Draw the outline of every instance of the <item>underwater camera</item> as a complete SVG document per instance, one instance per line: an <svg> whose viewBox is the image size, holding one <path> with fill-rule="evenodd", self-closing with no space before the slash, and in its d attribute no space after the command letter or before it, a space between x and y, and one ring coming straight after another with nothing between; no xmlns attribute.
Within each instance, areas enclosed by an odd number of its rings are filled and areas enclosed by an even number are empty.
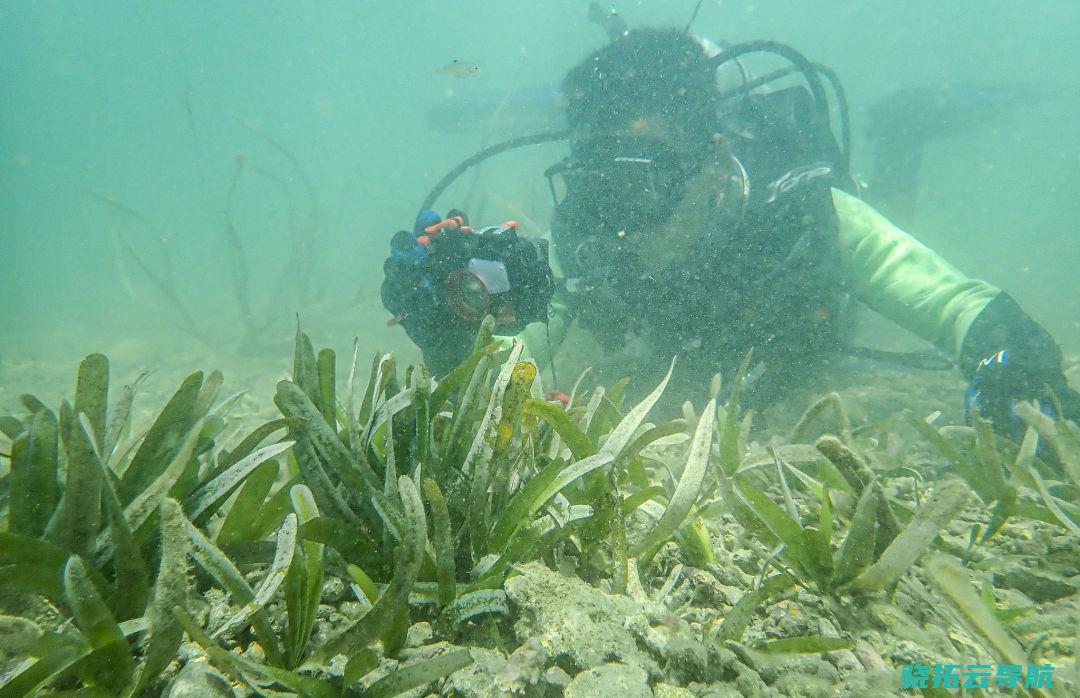
<svg viewBox="0 0 1080 698"><path fill-rule="evenodd" d="M425 307L420 314L430 317L437 315L439 324L478 324L489 314L494 316L501 331L518 332L531 322L547 321L547 309L555 290L547 240L519 235L515 220L473 229L461 212L452 211L444 220L417 229L420 234L408 241L402 235L402 246L395 245L397 254L405 253L411 260L415 276L414 289L425 289L410 305L415 306L420 300Z"/></svg>

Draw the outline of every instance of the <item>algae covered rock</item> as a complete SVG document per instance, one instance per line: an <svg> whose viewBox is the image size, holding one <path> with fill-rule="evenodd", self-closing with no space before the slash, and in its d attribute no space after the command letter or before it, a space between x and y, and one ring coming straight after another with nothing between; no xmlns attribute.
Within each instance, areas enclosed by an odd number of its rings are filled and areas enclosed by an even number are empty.
<svg viewBox="0 0 1080 698"><path fill-rule="evenodd" d="M833 695L833 677L801 671L781 674L772 685L781 695L797 698L827 698Z"/></svg>
<svg viewBox="0 0 1080 698"><path fill-rule="evenodd" d="M639 667L615 663L608 663L579 673L568 686L565 693L566 698L652 698L654 695L648 684L648 677L645 671Z"/></svg>
<svg viewBox="0 0 1080 698"><path fill-rule="evenodd" d="M832 687L830 695L840 698L863 698L870 696L885 698L913 695L911 690L900 690L900 674L898 670L855 673L848 677L840 683Z"/></svg>
<svg viewBox="0 0 1080 698"><path fill-rule="evenodd" d="M522 574L508 580L505 585L508 599L516 611L515 633L522 638L534 637L542 644L551 660L573 675L581 671L614 662L642 668L651 677L660 678L660 666L654 658L640 649L634 636L626 627L628 619L641 616L641 605L626 597L607 594L578 580L553 571L540 564L533 563L521 566Z"/></svg>
<svg viewBox="0 0 1080 698"><path fill-rule="evenodd" d="M469 649L474 663L451 674L443 684L440 694L460 698L503 698L507 696L524 696L528 698L544 698L561 696L572 678L557 667L545 668L546 653L536 640L524 644L508 657L493 649L473 647Z"/></svg>
<svg viewBox="0 0 1080 698"><path fill-rule="evenodd" d="M440 694L462 698L498 698L504 694L495 684L494 677L504 665L507 659L498 651L484 648L469 648L474 663L453 673L445 681Z"/></svg>
<svg viewBox="0 0 1080 698"><path fill-rule="evenodd" d="M1014 589L1020 591L1033 601L1038 602L1054 601L1071 596L1080 589L1080 584L1074 581L1048 571L1034 570L1028 565L1017 563L1011 563L993 575L993 582L997 588Z"/></svg>
<svg viewBox="0 0 1080 698"><path fill-rule="evenodd" d="M655 698L694 698L695 694L688 689L660 682L653 687L653 694Z"/></svg>
<svg viewBox="0 0 1080 698"><path fill-rule="evenodd" d="M189 661L176 676L166 695L167 698L232 698L235 694L229 681L219 672L204 661Z"/></svg>
<svg viewBox="0 0 1080 698"><path fill-rule="evenodd" d="M547 661L547 652L542 643L536 638L530 638L510 655L505 664L496 674L495 681L498 688L505 692L515 694L523 693L531 687L537 684L541 678Z"/></svg>

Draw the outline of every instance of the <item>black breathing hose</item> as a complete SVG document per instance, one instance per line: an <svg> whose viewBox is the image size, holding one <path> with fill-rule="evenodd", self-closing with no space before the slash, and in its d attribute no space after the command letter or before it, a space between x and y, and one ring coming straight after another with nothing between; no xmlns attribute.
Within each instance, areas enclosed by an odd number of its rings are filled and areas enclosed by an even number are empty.
<svg viewBox="0 0 1080 698"><path fill-rule="evenodd" d="M846 94L837 74L830 68L822 64L810 62L803 54L785 44L769 40L757 40L731 46L709 59L715 68L746 54L759 52L772 53L786 59L791 65L771 72L719 94L721 102L746 95L753 90L797 72L801 73L806 81L825 126L831 128L831 121L827 98L820 76L824 75L832 88L836 99L841 131L841 148L845 175L850 167L850 152L851 141L850 118Z"/></svg>
<svg viewBox="0 0 1080 698"><path fill-rule="evenodd" d="M804 55L787 45L773 40L756 40L735 45L708 59L714 68L749 53L765 52L781 56L793 64L806 80L815 102L821 111L826 125L830 124L827 106L827 98L823 85L815 67Z"/></svg>
<svg viewBox="0 0 1080 698"><path fill-rule="evenodd" d="M820 76L824 75L833 89L836 98L841 130L841 144L844 174L849 171L851 138L848 106L845 93L836 73L828 67L810 62L803 54L785 44L770 40L757 40L729 46L708 60L714 69L745 54L761 52L775 54L787 60L791 65L746 82L740 86L719 94L722 101L748 93L752 90L796 72L801 73L806 82L818 112L826 128L831 128L831 119L827 95ZM568 139L570 134L568 130L554 130L513 138L485 148L463 161L439 180L423 201L419 209L417 216L430 209L441 194L462 174L472 167L494 156L516 148Z"/></svg>
<svg viewBox="0 0 1080 698"><path fill-rule="evenodd" d="M530 135L513 138L485 148L463 161L449 172L436 184L423 201L418 212L417 217L430 209L441 194L460 176L469 169L489 158L509 150L527 146L563 140L569 137L569 130L558 130L556 131L547 131Z"/></svg>
<svg viewBox="0 0 1080 698"><path fill-rule="evenodd" d="M837 104L837 109L840 119L842 156L845 164L845 175L850 169L851 137L850 116L846 93L838 76L834 70L825 65L814 63L814 68L828 80L833 90Z"/></svg>
<svg viewBox="0 0 1080 698"><path fill-rule="evenodd" d="M845 91L836 73L830 67L817 63L813 63L814 69L825 76L833 90L837 104L837 109L841 124L841 133L842 149L845 159L849 160L851 135L850 128L850 115ZM742 97L759 88L799 71L796 66L787 66L753 79L744 81L741 85L719 93L718 97L721 102L726 102Z"/></svg>

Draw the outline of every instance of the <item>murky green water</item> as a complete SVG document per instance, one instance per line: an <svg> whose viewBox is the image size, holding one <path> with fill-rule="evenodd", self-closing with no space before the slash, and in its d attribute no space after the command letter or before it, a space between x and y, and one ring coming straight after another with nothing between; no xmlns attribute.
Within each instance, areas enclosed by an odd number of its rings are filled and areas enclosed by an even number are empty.
<svg viewBox="0 0 1080 698"><path fill-rule="evenodd" d="M256 321L274 321L260 338L277 347L298 311L311 331L331 331L342 346L356 333L368 347L412 351L400 328L385 328L377 291L388 237L411 221L418 203L438 177L481 145L528 123L521 112L492 119L490 97L513 87L555 85L567 69L606 39L586 18L585 2L288 3L221 6L208 3L133 8L127 3L12 2L0 7L5 74L0 170L0 255L4 260L2 357L11 363L55 357L69 362L90 348L130 352L148 360L177 348L201 362L231 363L242 335L225 220L230 188L241 158L231 217L247 260L249 303ZM1080 134L1071 126L1080 97L1074 83L1077 9L1069 3L893 3L853 6L828 3L717 2L705 1L693 29L706 36L733 41L764 37L785 41L837 71L848 91L854 125L856 171L869 171L871 152L863 138L867 106L902 86L949 83L1030 87L1046 95L1002 109L927 148L911 231L967 272L1007 288L1073 352L1080 344L1076 224L1079 205L1071 184L1080 164ZM542 168L562 155L558 145L505 156L450 192L445 204L486 194L488 218L522 212L544 227L550 212ZM631 25L685 24L694 2L619 4L618 9ZM452 91L464 103L488 101L465 130L449 133L433 128L426 114ZM454 59L475 61L483 71L474 79L458 80L432 71ZM192 316L205 343L158 286L171 262L172 292ZM307 270L310 282L281 278L291 269ZM125 249L136 252L153 277ZM265 353L248 345L241 354Z"/></svg>
<svg viewBox="0 0 1080 698"><path fill-rule="evenodd" d="M380 302L383 263L392 233L411 226L420 202L445 173L478 150L506 138L562 125L555 88L568 70L608 41L581 0L503 1L180 3L14 1L0 4L0 333L0 414L19 411L17 395L31 390L52 406L71 392L72 367L91 351L109 355L116 386L150 369L147 403L159 406L181 377L198 368L222 368L231 392L249 390L238 424L272 418L274 383L290 374L296 318L319 347L332 346L343 378L356 337L361 357L388 350L405 366L421 355ZM904 90L922 90L927 102L900 105L913 111L910 148L923 149L903 227L962 270L1008 291L1061 345L1074 386L1080 343L1080 200L1075 191L1080 170L1078 5L1070 2L738 2L704 0L692 26L696 34L733 43L753 39L780 40L836 71L847 93L853 133L852 167L871 202L889 198L889 183L876 178L875 105ZM528 235L546 235L553 210L543 170L566 154L565 142L514 150L459 178L437 205L467 207L478 224L516 218ZM958 373L921 373L856 361L829 366L808 392L841 391L856 427L911 407L919 416L942 409L942 424L962 421L962 382ZM1014 521L978 560L1011 555L1053 559L1037 583L1075 585L1075 540L1059 524ZM715 521L708 532L732 578L689 582L681 592L709 596L712 610L730 607L755 585L753 546ZM942 456L909 453L915 437L890 435L887 428L862 432L859 443L890 480L889 496L913 506L920 493L901 471L915 463L930 477ZM561 388L568 390L575 370L594 364L596 380L609 385L645 362L640 346L612 354L579 331L561 348ZM934 659L941 648L964 655L962 642L938 628L926 643L876 615L879 636L861 635L890 665ZM752 626L753 641L826 632L804 615L818 597L798 592ZM1076 594L1061 593L1037 609L1048 621L1050 656L1074 662ZM696 1L637 2L615 6L630 26L685 26ZM879 317L865 315L858 342L892 350L925 349L927 344ZM649 631L701 632L705 616L645 616ZM768 413L770 433L788 430L807 403L804 395ZM538 637L549 630L526 609L558 606L525 594L518 600L523 626ZM970 510L946 530L949 552L962 551L975 519ZM997 598L1000 607L1030 602L1034 588L1026 576ZM930 625L932 603L903 596L891 603ZM1028 649L1043 625L1012 628ZM663 347L646 357L664 365L680 347ZM687 396L700 408L707 399L704 384L698 394L673 397L670 412ZM635 640L617 623L610 630L633 649ZM627 394L650 389L658 380L651 374ZM1074 503L1076 492L1062 485L1059 496ZM804 490L799 507L819 506ZM865 617L844 629L866 631ZM665 580L646 579L652 594ZM832 622L844 616L818 608ZM893 153L908 148L897 135ZM668 575L675 558L659 562Z"/></svg>

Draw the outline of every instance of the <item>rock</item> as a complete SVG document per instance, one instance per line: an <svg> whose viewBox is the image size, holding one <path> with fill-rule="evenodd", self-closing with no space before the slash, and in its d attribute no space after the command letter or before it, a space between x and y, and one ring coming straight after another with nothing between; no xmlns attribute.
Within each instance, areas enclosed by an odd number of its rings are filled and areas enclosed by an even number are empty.
<svg viewBox="0 0 1080 698"><path fill-rule="evenodd" d="M6 659L13 658L28 652L37 645L43 633L39 625L28 619L15 616L6 616L0 624L0 658Z"/></svg>
<svg viewBox="0 0 1080 698"><path fill-rule="evenodd" d="M522 573L506 581L507 598L516 610L515 631L518 637L534 637L542 644L550 658L568 672L575 673L612 662L643 668L650 676L661 678L659 663L639 647L636 638L626 627L628 619L642 619L642 606L627 597L605 594L575 578L566 577L538 563L532 563L520 566Z"/></svg>
<svg viewBox="0 0 1080 698"><path fill-rule="evenodd" d="M746 575L751 575L756 574L760 571L761 563L757 555L750 549L741 549L733 552L731 556L731 560L737 567L741 571ZM734 586L743 581L737 577L722 580L727 584Z"/></svg>
<svg viewBox="0 0 1080 698"><path fill-rule="evenodd" d="M735 681L735 685L741 696L753 696L768 695L767 687L759 674L755 671L744 666Z"/></svg>
<svg viewBox="0 0 1080 698"><path fill-rule="evenodd" d="M505 664L495 675L495 683L500 690L514 694L524 693L527 689L538 682L544 669L547 659L547 652L542 643L536 638L531 638L510 655Z"/></svg>
<svg viewBox="0 0 1080 698"><path fill-rule="evenodd" d="M555 666L547 669L544 674L543 679L548 686L556 690L559 695L562 695L572 679L562 668Z"/></svg>
<svg viewBox="0 0 1080 698"><path fill-rule="evenodd" d="M502 695L493 683L493 677L495 673L503 664L505 660L502 654L494 650L482 648L469 648L473 660L472 664L454 673L447 679L443 694L465 698L497 698Z"/></svg>
<svg viewBox="0 0 1080 698"><path fill-rule="evenodd" d="M326 604L332 604L342 599L348 590L348 587L342 579L338 577L330 576L325 579L321 592L321 603Z"/></svg>
<svg viewBox="0 0 1080 698"><path fill-rule="evenodd" d="M1063 576L1068 577L1080 574L1080 557L1076 553L1076 538L1070 532L1056 533L1047 534L1049 538L1048 546L1048 555L1044 561L1045 566Z"/></svg>
<svg viewBox="0 0 1080 698"><path fill-rule="evenodd" d="M703 679L706 675L708 659L705 647L690 630L689 626L672 613L666 609L658 613L650 613L646 619L647 623L641 623L642 618L628 618L624 626L632 632L639 642L643 641L652 656L658 660L670 677L681 683Z"/></svg>
<svg viewBox="0 0 1080 698"><path fill-rule="evenodd" d="M685 688L674 686L662 682L658 682L653 688L653 695L657 698L694 698L694 693Z"/></svg>
<svg viewBox="0 0 1080 698"><path fill-rule="evenodd" d="M507 581L506 590L518 616L515 631L518 637L531 637L541 643L552 661L572 674L607 663L619 663L644 668L652 680L664 679L677 684L712 680L707 648L692 627L664 605L647 599L641 601L618 595L607 594L573 577L566 577L537 564L522 566L525 573Z"/></svg>
<svg viewBox="0 0 1080 698"><path fill-rule="evenodd" d="M1030 520L1013 519L1006 523L998 537L998 548L1003 552L1014 555L1021 555L1036 559L1044 557L1047 551L1043 541L1035 536Z"/></svg>
<svg viewBox="0 0 1080 698"><path fill-rule="evenodd" d="M767 638L776 639L814 635L817 631L816 622L816 617L810 615L806 605L797 601L782 600L766 608L766 620L763 626L764 633Z"/></svg>
<svg viewBox="0 0 1080 698"><path fill-rule="evenodd" d="M837 650L837 651L826 653L826 657L836 668L839 673L843 676L853 673L865 670L859 660L853 652L849 650Z"/></svg>
<svg viewBox="0 0 1080 698"><path fill-rule="evenodd" d="M650 698L654 695L648 684L648 675L642 668L616 663L609 663L582 672L575 676L567 688L565 694L566 698Z"/></svg>
<svg viewBox="0 0 1080 698"><path fill-rule="evenodd" d="M219 672L204 661L198 660L187 663L175 677L167 693L165 693L166 698L215 698L226 697L233 698L235 694L229 681Z"/></svg>
<svg viewBox="0 0 1080 698"><path fill-rule="evenodd" d="M679 590L670 603L672 607L687 605L718 609L733 606L744 593L740 588L722 585L714 575L702 570L690 568L685 570L683 575L684 583L680 585Z"/></svg>
<svg viewBox="0 0 1080 698"><path fill-rule="evenodd" d="M743 647L741 654L744 662L759 674L762 680L769 685L780 685L787 679L793 676L799 676L809 679L822 680L827 685L838 680L838 672L834 666L817 655L792 654L774 655ZM784 685L791 686L790 682Z"/></svg>
<svg viewBox="0 0 1080 698"><path fill-rule="evenodd" d="M866 671L873 672L881 672L888 671L888 665L885 663L880 654L874 647L864 640L859 639L852 651L852 652Z"/></svg>
<svg viewBox="0 0 1080 698"><path fill-rule="evenodd" d="M940 661L940 655L916 643L906 640L898 640L891 647L887 657L893 665L916 664L925 664L932 665Z"/></svg>
<svg viewBox="0 0 1080 698"><path fill-rule="evenodd" d="M853 675L837 686L833 687L831 695L837 698L865 698L872 695L874 698L909 697L913 695L910 690L903 691L899 689L898 673L894 671L885 673L868 673Z"/></svg>
<svg viewBox="0 0 1080 698"><path fill-rule="evenodd" d="M715 684L706 686L695 683L688 687L690 694L698 698L745 698L746 694L742 693L736 686L729 684ZM660 696L659 692L655 692L655 695Z"/></svg>
<svg viewBox="0 0 1080 698"><path fill-rule="evenodd" d="M1069 596L1080 590L1076 584L1064 578L1049 572L1034 570L1019 564L1013 563L1001 570L994 573L993 580L995 586L1008 589L1014 589L1020 591L1033 601L1038 602L1052 601Z"/></svg>
<svg viewBox="0 0 1080 698"><path fill-rule="evenodd" d="M327 641L331 637L342 631L354 622L355 617L344 614L334 607L329 605L321 604L316 611L316 619L309 642L311 646L317 646ZM340 606L349 606L346 602Z"/></svg>
<svg viewBox="0 0 1080 698"><path fill-rule="evenodd" d="M433 631L429 622L418 622L409 627L406 638L405 647L419 647L430 641L433 636Z"/></svg>
<svg viewBox="0 0 1080 698"><path fill-rule="evenodd" d="M785 673L776 680L773 686L781 695L796 698L827 698L833 695L832 686L830 682L818 676L800 673Z"/></svg>
<svg viewBox="0 0 1080 698"><path fill-rule="evenodd" d="M176 660L185 665L192 662L205 660L205 653L197 643L187 641L182 642L176 653Z"/></svg>
<svg viewBox="0 0 1080 698"><path fill-rule="evenodd" d="M823 688L827 691L830 686L839 681L839 673L832 664L816 655L795 655L781 659L772 665L773 671L768 673L759 669L764 680L785 694L806 696L827 695L818 692Z"/></svg>
<svg viewBox="0 0 1080 698"><path fill-rule="evenodd" d="M736 642L728 641L725 647L719 647L714 644L710 649L710 666L719 679L726 681L734 680L735 686L741 695L768 695L769 690L763 677L759 672L756 663L758 659L767 660L765 656L750 649Z"/></svg>
<svg viewBox="0 0 1080 698"><path fill-rule="evenodd" d="M337 609L339 613L348 618L353 619L359 618L370 606L371 604L363 605L355 601L344 601L337 604Z"/></svg>
<svg viewBox="0 0 1080 698"><path fill-rule="evenodd" d="M710 680L734 681L743 671L749 670L732 650L713 642L708 649L708 663L711 675Z"/></svg>
<svg viewBox="0 0 1080 698"><path fill-rule="evenodd" d="M227 594L216 587L212 587L205 592L202 597L208 605L204 622L204 627L216 628L220 627L235 614L235 610L228 600Z"/></svg>
<svg viewBox="0 0 1080 698"><path fill-rule="evenodd" d="M261 664L265 663L266 660L264 648L257 642L251 642L242 653L243 656L252 661Z"/></svg>

